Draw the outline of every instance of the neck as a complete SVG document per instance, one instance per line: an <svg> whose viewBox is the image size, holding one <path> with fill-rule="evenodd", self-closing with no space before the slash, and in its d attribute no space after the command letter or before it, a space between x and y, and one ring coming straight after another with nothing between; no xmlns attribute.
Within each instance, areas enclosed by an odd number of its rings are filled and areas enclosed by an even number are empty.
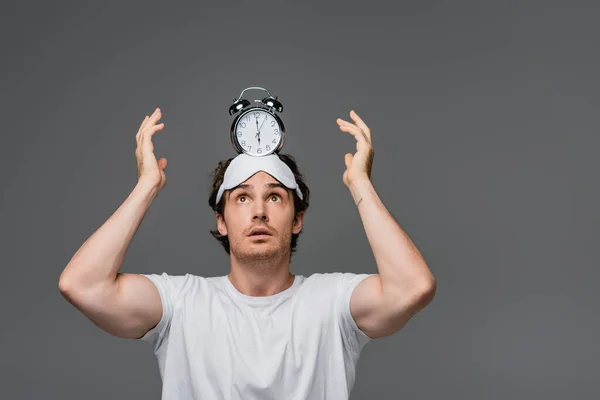
<svg viewBox="0 0 600 400"><path fill-rule="evenodd" d="M253 262L252 264L241 263L232 256L231 259L231 271L227 276L235 288L240 292L249 296L268 296L276 294L291 287L295 278L291 273L289 269L289 254L285 254L283 259L274 260L268 259Z"/></svg>

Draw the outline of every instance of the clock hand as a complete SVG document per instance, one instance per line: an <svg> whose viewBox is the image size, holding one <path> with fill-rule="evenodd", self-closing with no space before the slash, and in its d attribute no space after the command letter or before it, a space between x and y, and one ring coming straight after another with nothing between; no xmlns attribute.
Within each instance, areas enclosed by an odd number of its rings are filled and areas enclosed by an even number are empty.
<svg viewBox="0 0 600 400"><path fill-rule="evenodd" d="M258 141L260 145L260 129L258 125L258 120L256 116L255 118L257 129L257 135L256 133L255 138L258 137Z"/></svg>
<svg viewBox="0 0 600 400"><path fill-rule="evenodd" d="M262 125L263 127L265 121L266 121L268 117L266 114L265 117L259 129L259 133L262 128Z"/></svg>
<svg viewBox="0 0 600 400"><path fill-rule="evenodd" d="M257 132L255 136L255 138L258 138L259 146L260 144L260 133L258 125L258 120L255 116L256 128L257 126Z"/></svg>
<svg viewBox="0 0 600 400"><path fill-rule="evenodd" d="M258 144L260 145L260 132L257 132L256 136L255 134L255 138L259 139L258 140Z"/></svg>

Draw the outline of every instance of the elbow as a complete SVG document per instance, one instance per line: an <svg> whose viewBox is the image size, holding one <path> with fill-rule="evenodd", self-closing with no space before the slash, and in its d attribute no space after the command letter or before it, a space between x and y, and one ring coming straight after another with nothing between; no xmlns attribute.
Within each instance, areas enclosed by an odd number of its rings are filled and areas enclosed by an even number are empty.
<svg viewBox="0 0 600 400"><path fill-rule="evenodd" d="M72 304L75 304L76 299L77 295L76 291L77 289L71 280L61 277L58 283L58 288L61 295L65 299Z"/></svg>
<svg viewBox="0 0 600 400"><path fill-rule="evenodd" d="M70 290L71 284L65 277L61 275L58 282L58 287L61 294L64 294Z"/></svg>
<svg viewBox="0 0 600 400"><path fill-rule="evenodd" d="M68 300L72 301L75 296L80 296L83 291L81 285L71 276L66 275L63 273L60 277L58 281L58 288L61 295Z"/></svg>
<svg viewBox="0 0 600 400"><path fill-rule="evenodd" d="M72 274L68 273L65 271L63 271L60 276L58 280L58 287L61 294L65 294L65 293L73 291L76 284Z"/></svg>
<svg viewBox="0 0 600 400"><path fill-rule="evenodd" d="M435 296L437 288L437 283L435 278L432 276L426 280L419 292L419 302L422 307L426 306L432 301Z"/></svg>

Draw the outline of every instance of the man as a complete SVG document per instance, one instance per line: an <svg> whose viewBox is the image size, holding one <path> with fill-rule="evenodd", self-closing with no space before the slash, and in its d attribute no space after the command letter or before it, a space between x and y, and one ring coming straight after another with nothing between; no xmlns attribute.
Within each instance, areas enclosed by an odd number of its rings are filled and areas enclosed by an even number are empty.
<svg viewBox="0 0 600 400"><path fill-rule="evenodd" d="M373 152L370 129L353 110L350 115L354 123L337 118L339 129L354 136L357 144L356 154L346 154L343 181L354 199L377 264L378 274L329 273L306 276L290 274L290 260L303 226L304 214L308 206L309 192L292 157L275 155L254 157L243 154L219 164L215 172L209 204L215 210L217 227L212 233L230 255L229 275L208 278L195 275L141 274L118 273L125 253L151 202L166 183L166 159L155 160L151 136L164 127L158 107L151 116L146 116L137 133L138 184L122 205L79 249L61 274L59 288L64 297L103 330L118 337L143 339L152 345L158 361L163 385L163 399L347 399L355 382L355 367L362 349L369 340L393 334L432 300L437 284L420 253L380 200L370 181Z"/></svg>

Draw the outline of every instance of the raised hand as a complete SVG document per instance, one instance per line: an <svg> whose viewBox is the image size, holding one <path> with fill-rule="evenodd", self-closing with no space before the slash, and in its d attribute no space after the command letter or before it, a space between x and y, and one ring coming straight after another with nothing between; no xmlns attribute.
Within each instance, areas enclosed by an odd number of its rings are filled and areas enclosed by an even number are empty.
<svg viewBox="0 0 600 400"><path fill-rule="evenodd" d="M151 116L146 116L141 125L136 135L137 148L135 152L137 160L138 174L138 182L143 182L155 187L160 191L166 183L165 169L167 165L167 158L162 158L157 161L154 152L154 147L152 141L152 137L154 133L164 128L164 123L157 124L162 115L158 107Z"/></svg>
<svg viewBox="0 0 600 400"><path fill-rule="evenodd" d="M370 130L363 120L358 116L354 110L351 110L350 115L354 122L354 124L339 118L336 120L341 130L354 136L357 144L357 152L353 155L350 153L345 154L345 160L346 169L343 175L343 181L345 185L349 187L351 183L357 180L370 180L372 166L374 155L371 138L371 134Z"/></svg>

